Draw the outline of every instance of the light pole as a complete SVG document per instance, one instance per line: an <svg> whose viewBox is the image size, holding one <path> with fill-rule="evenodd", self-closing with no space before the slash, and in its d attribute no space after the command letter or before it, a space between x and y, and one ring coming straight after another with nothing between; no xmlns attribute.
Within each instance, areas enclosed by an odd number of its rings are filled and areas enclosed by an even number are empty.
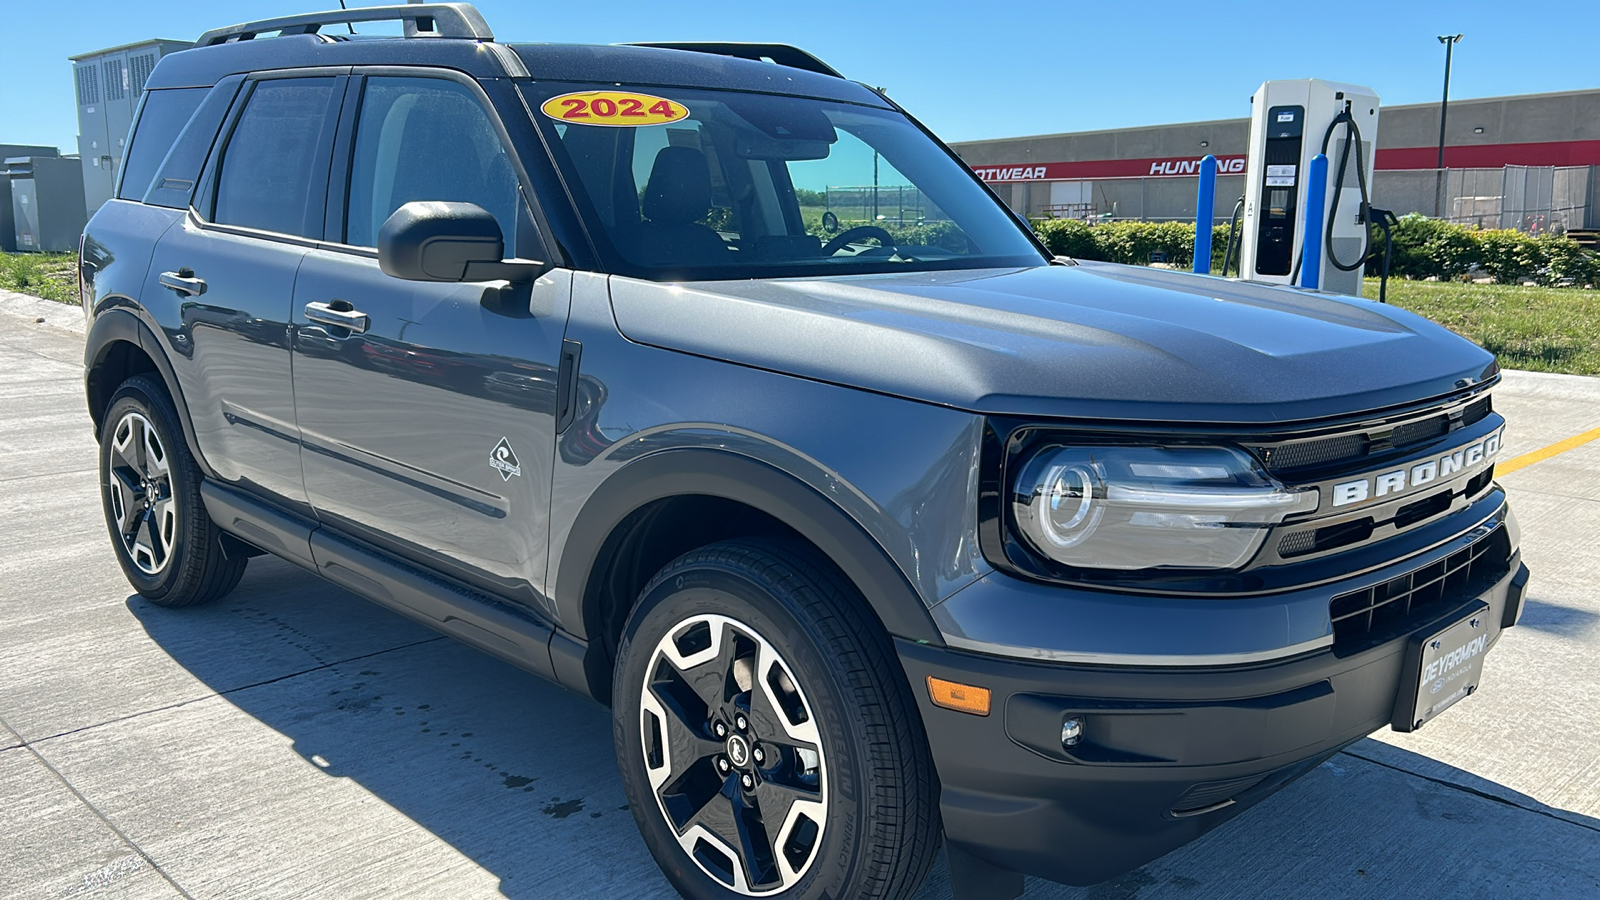
<svg viewBox="0 0 1600 900"><path fill-rule="evenodd" d="M1446 46L1445 68L1441 106L1440 127L1436 172L1436 205L1435 214L1436 218L1442 216L1444 157L1449 90L1453 46L1464 38L1463 34L1437 36L1438 40Z"/></svg>

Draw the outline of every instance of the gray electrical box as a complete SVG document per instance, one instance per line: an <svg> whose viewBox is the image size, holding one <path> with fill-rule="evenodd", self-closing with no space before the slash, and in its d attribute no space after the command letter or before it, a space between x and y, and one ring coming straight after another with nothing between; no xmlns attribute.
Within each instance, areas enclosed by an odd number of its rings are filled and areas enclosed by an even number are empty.
<svg viewBox="0 0 1600 900"><path fill-rule="evenodd" d="M4 165L0 162L0 252L16 252L13 204L9 175ZM45 146L0 144L0 161L11 158L28 156L37 157L54 157L60 155L58 148Z"/></svg>
<svg viewBox="0 0 1600 900"><path fill-rule="evenodd" d="M147 79L161 57L191 47L191 42L153 39L73 56L79 127L78 148L82 164L82 178L87 214L91 216L113 194L131 124Z"/></svg>
<svg viewBox="0 0 1600 900"><path fill-rule="evenodd" d="M14 157L3 160L10 185L14 243L18 252L73 251L78 250L78 240L87 221L80 161L69 157Z"/></svg>

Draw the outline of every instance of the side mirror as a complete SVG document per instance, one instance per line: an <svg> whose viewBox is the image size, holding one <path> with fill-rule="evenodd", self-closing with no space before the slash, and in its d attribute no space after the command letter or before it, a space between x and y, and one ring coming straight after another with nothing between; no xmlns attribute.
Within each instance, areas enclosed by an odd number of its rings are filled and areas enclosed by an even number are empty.
<svg viewBox="0 0 1600 900"><path fill-rule="evenodd" d="M533 281L545 267L534 261L504 259L504 236L495 217L479 206L470 202L415 201L401 205L381 226L377 239L379 266L385 274L406 280L449 283L468 281Z"/></svg>

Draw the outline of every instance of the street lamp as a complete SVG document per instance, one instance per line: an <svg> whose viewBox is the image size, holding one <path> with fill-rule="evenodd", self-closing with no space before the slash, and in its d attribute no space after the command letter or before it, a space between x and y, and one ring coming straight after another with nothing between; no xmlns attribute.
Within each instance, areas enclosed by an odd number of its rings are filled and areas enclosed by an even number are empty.
<svg viewBox="0 0 1600 900"><path fill-rule="evenodd" d="M1435 216L1439 218L1442 214L1444 156L1446 133L1446 125L1453 46L1464 38L1463 34L1437 36L1438 40L1446 46L1445 68L1436 172L1436 203Z"/></svg>

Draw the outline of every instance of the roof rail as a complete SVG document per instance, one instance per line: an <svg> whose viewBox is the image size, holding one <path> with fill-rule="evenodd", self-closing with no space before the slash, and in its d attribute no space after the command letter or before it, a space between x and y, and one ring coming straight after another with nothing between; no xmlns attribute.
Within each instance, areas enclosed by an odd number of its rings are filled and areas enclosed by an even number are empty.
<svg viewBox="0 0 1600 900"><path fill-rule="evenodd" d="M808 52L791 45L770 43L710 42L640 42L630 46L648 47L714 54L756 61L769 61L776 64L840 78L845 76Z"/></svg>
<svg viewBox="0 0 1600 900"><path fill-rule="evenodd" d="M405 38L439 37L494 41L493 33L475 7L467 3L423 3L334 10L255 21L207 31L197 40L197 46L204 47L237 41L252 40L262 32L277 32L283 35L314 34L327 25L375 21L403 21Z"/></svg>

